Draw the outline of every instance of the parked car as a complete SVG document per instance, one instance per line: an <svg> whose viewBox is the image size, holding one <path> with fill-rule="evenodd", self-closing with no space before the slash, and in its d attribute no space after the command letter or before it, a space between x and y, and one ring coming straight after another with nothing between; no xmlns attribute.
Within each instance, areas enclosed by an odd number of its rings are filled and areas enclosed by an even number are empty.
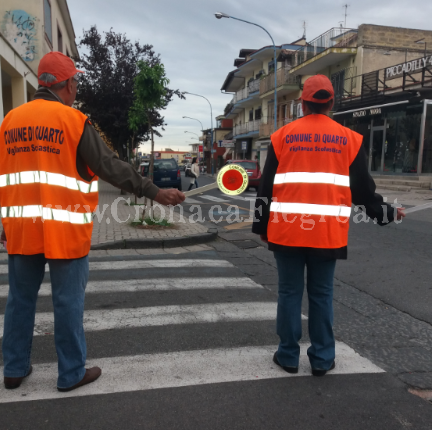
<svg viewBox="0 0 432 430"><path fill-rule="evenodd" d="M181 192L182 187L180 170L175 159L160 159L154 160L154 164L153 183L160 188L178 188ZM149 163L142 163L141 170L140 172L142 176L148 176L149 170Z"/></svg>
<svg viewBox="0 0 432 430"><path fill-rule="evenodd" d="M188 177L191 170L191 163L187 163L185 166L185 176Z"/></svg>
<svg viewBox="0 0 432 430"><path fill-rule="evenodd" d="M228 160L225 165L231 164L235 164L239 165L244 168L247 172L249 178L249 182L248 189L252 187L258 190L259 182L260 184L261 174L260 168L258 162L253 160Z"/></svg>

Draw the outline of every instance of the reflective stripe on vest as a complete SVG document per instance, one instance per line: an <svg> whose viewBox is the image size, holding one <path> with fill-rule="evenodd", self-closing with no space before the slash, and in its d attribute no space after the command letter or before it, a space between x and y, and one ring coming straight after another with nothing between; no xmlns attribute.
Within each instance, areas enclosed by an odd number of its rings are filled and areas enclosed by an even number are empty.
<svg viewBox="0 0 432 430"><path fill-rule="evenodd" d="M314 173L308 172L291 172L287 173L279 173L275 175L274 184L297 183L312 183L331 184L348 187L350 186L349 176L342 175L329 173L322 173L318 172Z"/></svg>
<svg viewBox="0 0 432 430"><path fill-rule="evenodd" d="M351 213L351 207L343 206L324 205L312 204L294 203L272 202L270 206L270 212L291 213L297 214L318 215L341 217L349 217Z"/></svg>
<svg viewBox="0 0 432 430"><path fill-rule="evenodd" d="M1 207L1 214L2 218L25 218L40 217L44 220L52 220L62 222L68 222L72 224L87 224L92 222L92 213L78 213L65 210L50 208L39 205L29 205L27 206L19 206Z"/></svg>
<svg viewBox="0 0 432 430"><path fill-rule="evenodd" d="M25 171L11 174L0 175L0 187L5 187L9 185L40 183L58 186L79 191L85 194L98 191L98 182L96 181L89 183L77 180L77 179L60 174L41 171Z"/></svg>

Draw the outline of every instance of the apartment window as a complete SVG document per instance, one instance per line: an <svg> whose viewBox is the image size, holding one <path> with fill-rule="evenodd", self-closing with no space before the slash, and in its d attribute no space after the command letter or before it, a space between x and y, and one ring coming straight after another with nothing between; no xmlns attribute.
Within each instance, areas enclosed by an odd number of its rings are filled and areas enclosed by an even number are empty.
<svg viewBox="0 0 432 430"><path fill-rule="evenodd" d="M268 72L271 73L274 69L274 60L273 60L269 62L268 65Z"/></svg>
<svg viewBox="0 0 432 430"><path fill-rule="evenodd" d="M50 43L52 44L52 28L51 9L51 5L50 0L44 0L44 23L45 33Z"/></svg>
<svg viewBox="0 0 432 430"><path fill-rule="evenodd" d="M59 27L57 29L57 39L58 51L63 53L63 43L62 34Z"/></svg>
<svg viewBox="0 0 432 430"><path fill-rule="evenodd" d="M262 115L262 112L261 107L255 110L255 120L260 120Z"/></svg>
<svg viewBox="0 0 432 430"><path fill-rule="evenodd" d="M249 121L253 121L253 114L254 112L252 108L249 112Z"/></svg>

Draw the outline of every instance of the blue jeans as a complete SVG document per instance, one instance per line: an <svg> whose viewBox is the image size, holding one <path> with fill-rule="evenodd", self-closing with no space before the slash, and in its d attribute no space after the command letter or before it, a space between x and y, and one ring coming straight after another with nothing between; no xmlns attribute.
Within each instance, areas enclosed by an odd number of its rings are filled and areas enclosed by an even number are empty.
<svg viewBox="0 0 432 430"><path fill-rule="evenodd" d="M282 366L299 366L300 349L299 342L302 336L301 308L304 285L304 268L307 267L307 290L309 303L308 327L311 344L307 352L312 368L329 370L335 358L335 341L332 327L333 323L333 282L336 260L309 256L305 254L291 255L289 253L276 251L274 254L277 264L279 283L279 290L277 314L277 333L280 338L280 342L277 353L277 359Z"/></svg>
<svg viewBox="0 0 432 430"><path fill-rule="evenodd" d="M62 388L68 388L81 381L85 374L86 346L83 324L84 299L89 270L88 256L77 259L46 259L43 253L35 255L9 255L8 263L9 273L9 291L5 314L3 342L2 346L4 362L4 376L11 377L23 377L28 373L31 363L30 359L35 319L36 303L39 289L44 277L46 261L49 264L54 312L54 337L58 360L58 376L57 387Z"/></svg>

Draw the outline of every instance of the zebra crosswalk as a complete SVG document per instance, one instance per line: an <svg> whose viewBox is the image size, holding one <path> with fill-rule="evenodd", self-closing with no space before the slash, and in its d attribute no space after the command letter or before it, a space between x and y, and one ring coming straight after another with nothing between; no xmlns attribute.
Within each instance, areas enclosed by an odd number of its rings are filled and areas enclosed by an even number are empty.
<svg viewBox="0 0 432 430"><path fill-rule="evenodd" d="M222 259L213 251L198 253L183 254L177 258L165 255L141 257L91 260L90 265L90 280L87 288L84 324L88 341L88 366L96 365L102 367L102 377L94 383L67 393L59 393L55 388L57 369L53 335L54 326L49 278L41 285L35 324L33 354L33 372L16 391L0 389L0 403L23 402L171 388L208 384L276 379L311 375L304 342L301 347L300 372L296 375L290 375L273 364L272 357L278 341L274 333L276 310L275 294L247 277L230 262ZM344 343L337 342L337 367L332 374L379 373L383 371ZM7 295L7 264L0 264L0 302L3 310ZM306 316L304 318L304 332L307 332ZM1 317L0 328L2 333L3 321Z"/></svg>
<svg viewBox="0 0 432 430"><path fill-rule="evenodd" d="M194 198L188 197L184 200L186 204L203 204L212 202L213 203L225 203L230 202L234 200L241 201L246 201L248 202L256 200L256 193L244 193L238 196L233 196L224 194L220 192L217 196L212 195L208 194L202 194L194 195Z"/></svg>

